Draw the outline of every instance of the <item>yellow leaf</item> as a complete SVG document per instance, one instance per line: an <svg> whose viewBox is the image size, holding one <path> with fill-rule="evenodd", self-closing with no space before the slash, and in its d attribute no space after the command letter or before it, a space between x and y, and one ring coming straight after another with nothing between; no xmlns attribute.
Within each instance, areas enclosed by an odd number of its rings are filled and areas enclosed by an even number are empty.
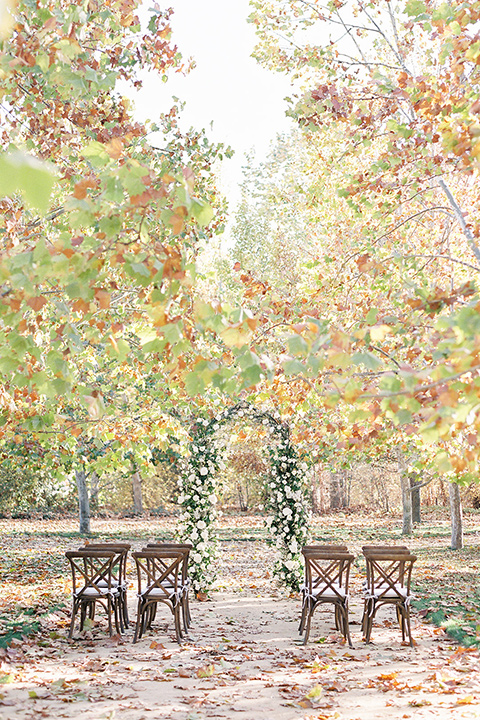
<svg viewBox="0 0 480 720"><path fill-rule="evenodd" d="M322 694L323 693L323 689L321 685L317 684L307 693L305 697L308 699L315 699L319 698Z"/></svg>
<svg viewBox="0 0 480 720"><path fill-rule="evenodd" d="M228 347L234 347L241 348L249 342L252 336L251 331L246 331L242 328L238 327L228 327L223 330L220 335L223 340Z"/></svg>
<svg viewBox="0 0 480 720"><path fill-rule="evenodd" d="M386 335L391 333L392 331L390 327L386 325L382 324L383 325L372 326L370 329L370 336L373 341L382 341L386 336Z"/></svg>

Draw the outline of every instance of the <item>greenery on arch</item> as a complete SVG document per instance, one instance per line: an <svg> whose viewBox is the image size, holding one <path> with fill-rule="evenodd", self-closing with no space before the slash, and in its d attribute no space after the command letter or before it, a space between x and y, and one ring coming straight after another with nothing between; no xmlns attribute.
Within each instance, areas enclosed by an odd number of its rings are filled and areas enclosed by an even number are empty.
<svg viewBox="0 0 480 720"><path fill-rule="evenodd" d="M281 421L280 416L241 402L216 414L212 419L198 419L191 428L190 454L184 465L181 481L181 494L179 498L183 508L181 519L180 532L184 541L191 542L194 547L191 557L191 570L194 592L208 592L215 579L215 565L216 543L214 524L217 517L216 475L222 463L221 450L216 438L216 432L223 423L240 417L262 424L272 438L269 448L271 468L266 484L267 498L266 509L269 515L266 521L272 536L271 543L278 549L280 556L274 567L274 576L291 591L298 590L302 573L300 552L308 537L308 514L303 482L305 467L300 461L298 454L291 441L289 427Z"/></svg>

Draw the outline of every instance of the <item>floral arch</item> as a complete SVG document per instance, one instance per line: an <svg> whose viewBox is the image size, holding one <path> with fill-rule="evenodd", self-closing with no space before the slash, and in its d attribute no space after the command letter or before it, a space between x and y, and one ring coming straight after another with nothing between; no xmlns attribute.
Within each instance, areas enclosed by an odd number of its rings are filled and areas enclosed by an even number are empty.
<svg viewBox="0 0 480 720"><path fill-rule="evenodd" d="M267 500L265 508L270 514L266 521L270 531L272 544L278 549L280 556L273 570L274 576L291 591L298 590L302 573L300 552L308 537L308 513L305 495L304 477L306 466L300 463L297 451L291 441L289 427L275 414L261 410L250 404L242 402L220 412L211 419L199 419L191 427L190 455L186 461L181 480L181 494L179 500L182 506L179 531L183 541L192 543L194 549L191 555L191 573L194 592L208 592L215 578L216 535L214 525L217 516L216 503L216 475L220 465L222 452L216 440L216 432L225 422L243 417L247 420L262 424L271 438L269 447L271 466L265 485Z"/></svg>

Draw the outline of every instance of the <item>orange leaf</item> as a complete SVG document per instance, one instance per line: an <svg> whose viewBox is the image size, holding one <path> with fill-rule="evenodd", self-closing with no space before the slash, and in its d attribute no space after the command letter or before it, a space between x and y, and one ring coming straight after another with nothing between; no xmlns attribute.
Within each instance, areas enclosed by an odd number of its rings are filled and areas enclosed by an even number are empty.
<svg viewBox="0 0 480 720"><path fill-rule="evenodd" d="M95 298L99 304L101 309L108 309L110 306L111 295L107 291L97 288L94 292Z"/></svg>
<svg viewBox="0 0 480 720"><path fill-rule="evenodd" d="M179 234L183 230L184 226L184 220L183 215L179 212L180 208L177 208L174 214L170 217L169 222L171 224L174 234Z"/></svg>
<svg viewBox="0 0 480 720"><path fill-rule="evenodd" d="M122 156L124 147L123 139L122 141L120 138L114 138L108 142L105 146L106 151L112 159L118 159Z"/></svg>
<svg viewBox="0 0 480 720"><path fill-rule="evenodd" d="M88 312L90 307L88 302L80 298L73 303L73 309L78 312L80 312L84 314Z"/></svg>
<svg viewBox="0 0 480 720"><path fill-rule="evenodd" d="M74 189L73 196L77 199L83 199L86 197L88 188L95 189L98 185L98 180L92 177L88 177L81 180L75 184Z"/></svg>
<svg viewBox="0 0 480 720"><path fill-rule="evenodd" d="M47 303L47 300L42 296L38 296L28 299L27 304L36 312L40 311L43 306Z"/></svg>

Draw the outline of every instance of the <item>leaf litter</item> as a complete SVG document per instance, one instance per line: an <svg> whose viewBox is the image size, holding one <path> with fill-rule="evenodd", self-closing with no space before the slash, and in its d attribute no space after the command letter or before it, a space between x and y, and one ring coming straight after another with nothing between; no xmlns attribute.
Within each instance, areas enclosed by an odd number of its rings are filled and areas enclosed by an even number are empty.
<svg viewBox="0 0 480 720"><path fill-rule="evenodd" d="M289 598L273 585L270 574L275 556L262 539L257 518L226 519L221 532L218 586L207 601L192 601L193 624L190 635L180 647L175 641L171 618L160 610L151 632L133 646L131 627L124 636L108 637L102 611L81 638L76 631L72 644L67 641L70 583L63 552L79 544L74 521L64 521L63 534L50 533L37 521L0 521L6 550L2 562L7 571L1 580L0 631L15 630L0 650L0 720L30 720L34 718L80 717L84 720L120 717L124 720L163 718L178 720L239 717L245 720L289 720L333 718L358 719L412 717L478 718L480 698L480 661L477 647L461 647L441 629L425 622L429 613L413 613L415 648L404 647L394 614L382 613L374 624L373 643L367 647L361 640L360 624L352 624L353 650L342 643L335 631L331 607L315 612L310 643L304 648L297 633L300 609L299 598ZM434 548L429 537L411 541L419 561L415 569L418 588L429 583L434 597L444 574L454 576L456 561L448 554L443 565L442 536ZM100 539L128 539L135 548L172 530L167 519L149 521L94 521ZM322 533L332 540L345 539L358 556L363 539L362 526L349 517L349 528L340 528L334 518L322 518ZM361 620L361 566L353 580L350 620ZM469 595L468 610L474 622L479 622L475 602ZM135 591L131 572L130 615L135 618ZM459 591L449 583L449 600L457 608ZM443 594L444 612L451 609ZM419 594L421 600L428 604L428 595ZM234 527L229 538L228 522ZM23 558L30 558L23 571Z"/></svg>

